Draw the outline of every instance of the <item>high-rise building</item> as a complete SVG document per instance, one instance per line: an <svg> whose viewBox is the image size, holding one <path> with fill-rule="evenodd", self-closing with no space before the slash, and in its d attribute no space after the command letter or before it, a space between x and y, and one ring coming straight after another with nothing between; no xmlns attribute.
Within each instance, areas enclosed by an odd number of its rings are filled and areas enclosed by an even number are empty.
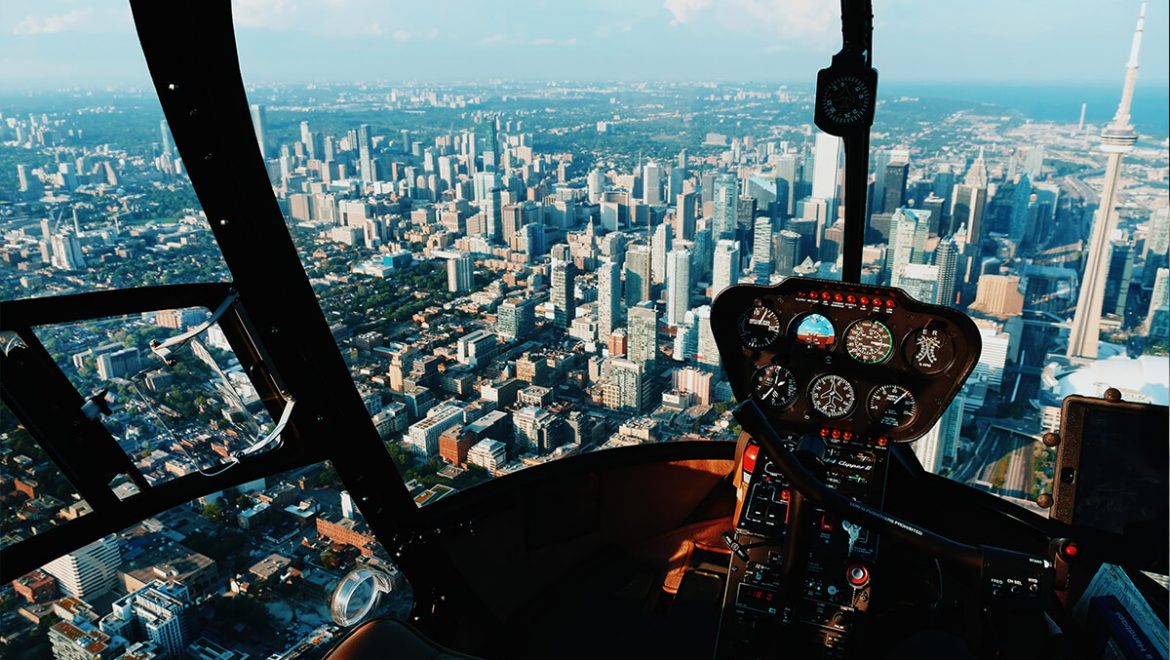
<svg viewBox="0 0 1170 660"><path fill-rule="evenodd" d="M998 391L1003 382L1003 376L1010 345L1010 335L991 328L980 327L979 331L982 337L982 350L974 371L973 375L978 376L985 375L990 386Z"/></svg>
<svg viewBox="0 0 1170 660"><path fill-rule="evenodd" d="M906 192L909 164L903 160L887 164L884 171L883 204L882 211L886 213L893 213L906 203Z"/></svg>
<svg viewBox="0 0 1170 660"><path fill-rule="evenodd" d="M1147 313L1143 323L1143 330L1149 335L1155 323L1155 318L1160 309L1165 309L1170 302L1170 268L1158 268L1156 274Z"/></svg>
<svg viewBox="0 0 1170 660"><path fill-rule="evenodd" d="M961 227L966 226L967 244L975 248L980 245L982 238L983 219L987 198L987 191L985 187L975 187L963 184L955 186L952 193L950 215L952 228L957 231Z"/></svg>
<svg viewBox="0 0 1170 660"><path fill-rule="evenodd" d="M554 307L554 325L563 330L567 330L575 315L576 302L575 297L575 267L572 262L555 261L551 269L551 301Z"/></svg>
<svg viewBox="0 0 1170 660"><path fill-rule="evenodd" d="M770 280L773 271L772 246L772 219L764 215L755 219L753 238L751 267L757 283L767 284Z"/></svg>
<svg viewBox="0 0 1170 660"><path fill-rule="evenodd" d="M812 196L818 198L826 200L828 204L827 216L825 220L826 227L836 222L838 202L838 180L841 162L842 150L842 141L840 137L833 136L818 130L816 135L815 148L815 157L813 170Z"/></svg>
<svg viewBox="0 0 1170 660"><path fill-rule="evenodd" d="M26 164L16 164L19 190L21 192L28 192L30 188Z"/></svg>
<svg viewBox="0 0 1170 660"><path fill-rule="evenodd" d="M635 244L629 246L626 253L624 276L625 280L625 299L627 307L633 307L641 302L650 300L652 283L651 274L651 256L650 247L643 245Z"/></svg>
<svg viewBox="0 0 1170 660"><path fill-rule="evenodd" d="M466 253L456 253L446 258L448 292L458 293L470 291L473 286L473 279L472 260L470 255Z"/></svg>
<svg viewBox="0 0 1170 660"><path fill-rule="evenodd" d="M642 177L643 199L648 204L660 204L663 202L662 193L662 171L659 165L653 161L649 161L642 167Z"/></svg>
<svg viewBox="0 0 1170 660"><path fill-rule="evenodd" d="M655 227L651 241L651 275L653 284L660 284L665 283L667 267L666 263L667 253L673 243L673 226L665 222Z"/></svg>
<svg viewBox="0 0 1170 660"><path fill-rule="evenodd" d="M1124 317L1133 272L1136 253L1135 245L1129 240L1117 240L1111 242L1112 248L1102 304L1102 314L1113 314Z"/></svg>
<svg viewBox="0 0 1170 660"><path fill-rule="evenodd" d="M268 152L266 142L266 113L265 106L258 104L251 104L250 109L252 122L257 141L262 158L268 159Z"/></svg>
<svg viewBox="0 0 1170 660"><path fill-rule="evenodd" d="M599 337L607 341L613 331L622 325L621 314L622 308L621 269L615 261L606 260L602 262L598 270L598 329Z"/></svg>
<svg viewBox="0 0 1170 660"><path fill-rule="evenodd" d="M935 265L915 264L908 264L897 272L898 276L890 285L902 289L913 298L922 302L933 304L937 302L937 291L939 275L939 267Z"/></svg>
<svg viewBox="0 0 1170 660"><path fill-rule="evenodd" d="M786 229L779 232L776 239L777 243L775 257L776 272L785 277L792 275L796 267L801 261L801 234Z"/></svg>
<svg viewBox="0 0 1170 660"><path fill-rule="evenodd" d="M1123 155L1132 151L1137 135L1130 121L1130 113L1138 67L1138 63L1146 6L1143 1L1131 47L1121 101L1112 122L1102 132L1102 148L1107 157L1103 188L1088 245L1088 254L1083 273L1078 302L1069 337L1068 356L1095 359L1098 354L1100 323L1111 251L1110 241L1116 226L1116 196Z"/></svg>
<svg viewBox="0 0 1170 660"><path fill-rule="evenodd" d="M955 289L959 256L958 248L953 238L949 236L939 242L935 251L935 264L938 268L938 280L936 300L939 305L955 306Z"/></svg>
<svg viewBox="0 0 1170 660"><path fill-rule="evenodd" d="M102 619L101 626L104 631L122 631L131 626L141 631L143 635L166 653L168 657L176 658L183 657L188 638L187 610L192 603L187 587L180 584L153 580L145 586L115 601L111 608L111 613Z"/></svg>
<svg viewBox="0 0 1170 660"><path fill-rule="evenodd" d="M118 569L121 565L121 556L116 536L110 535L54 560L41 568L56 579L58 588L62 592L83 599L89 599L105 594L118 584Z"/></svg>
<svg viewBox="0 0 1170 660"><path fill-rule="evenodd" d="M1029 203L1033 190L1031 182L1027 174L1023 174L1016 185L1012 193L1008 235L1011 240L1019 246L1026 242L1026 237L1030 236L1029 209Z"/></svg>
<svg viewBox="0 0 1170 660"><path fill-rule="evenodd" d="M913 450L926 471L938 474L944 467L952 465L956 458L964 410L964 398L960 396L954 399L946 409L938 422L923 436L913 443Z"/></svg>
<svg viewBox="0 0 1170 660"><path fill-rule="evenodd" d="M734 237L736 227L737 183L735 173L721 173L714 179L713 208L713 234L717 240Z"/></svg>
<svg viewBox="0 0 1170 660"><path fill-rule="evenodd" d="M649 407L649 391L644 365L630 359L614 358L611 364L611 377L617 386L619 406L624 409L641 412Z"/></svg>
<svg viewBox="0 0 1170 660"><path fill-rule="evenodd" d="M497 311L497 333L507 339L521 339L531 334L535 326L534 307L532 301L520 298L512 298L501 304Z"/></svg>
<svg viewBox="0 0 1170 660"><path fill-rule="evenodd" d="M711 325L711 309L709 305L703 305L693 310L698 335L697 340L696 360L703 366L717 369L720 364L720 356Z"/></svg>
<svg viewBox="0 0 1170 660"><path fill-rule="evenodd" d="M1020 280L1019 276L1010 276L989 274L983 276L979 279L975 301L970 306L970 310L1001 318L1019 316L1022 312L1024 300L1023 294L1019 292Z"/></svg>
<svg viewBox="0 0 1170 660"><path fill-rule="evenodd" d="M696 223L696 205L697 195L693 192L677 194L675 212L675 237L690 241L695 239Z"/></svg>
<svg viewBox="0 0 1170 660"><path fill-rule="evenodd" d="M906 266L912 263L923 264L926 258L925 245L929 227L929 213L921 210L898 208L890 220L890 231L886 254L885 269L887 281L894 282L900 280L900 271Z"/></svg>
<svg viewBox="0 0 1170 660"><path fill-rule="evenodd" d="M719 240L716 244L714 254L712 290L712 299L718 295L721 291L738 282L740 273L740 259L739 242L732 240Z"/></svg>
<svg viewBox="0 0 1170 660"><path fill-rule="evenodd" d="M656 310L651 302L646 301L628 309L627 314L628 356L630 360L640 364L653 363L657 358L658 351L657 340L657 330L658 316Z"/></svg>
<svg viewBox="0 0 1170 660"><path fill-rule="evenodd" d="M689 308L691 280L691 251L686 249L676 249L670 251L667 256L667 273L666 277L667 291L667 324L677 328L684 320L684 316Z"/></svg>

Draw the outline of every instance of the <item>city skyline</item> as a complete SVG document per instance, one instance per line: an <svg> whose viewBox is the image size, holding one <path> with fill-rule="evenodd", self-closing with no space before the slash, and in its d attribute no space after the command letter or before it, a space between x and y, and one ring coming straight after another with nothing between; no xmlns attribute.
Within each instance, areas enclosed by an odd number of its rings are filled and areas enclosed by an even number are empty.
<svg viewBox="0 0 1170 660"><path fill-rule="evenodd" d="M319 8L296 0L252 0L234 5L238 44L246 82L367 81L406 78L445 80L497 79L748 80L807 82L840 46L836 3L821 6L809 0L668 0L664 2L626 3L598 0L558 6L554 12L540 3L503 12L494 7L439 2L416 14L359 0L339 0ZM953 39L954 8L892 1L875 7L875 61L885 82L1112 82L1125 45L1124 35L1138 3L1117 3L1104 13L1093 1L1021 4L998 0L961 15L968 39ZM127 6L110 1L78 7L60 0L45 3L19 2L0 15L0 32L8 35L0 49L0 89L49 89L62 86L142 85L148 80ZM1151 54L1167 54L1167 5L1158 2L1150 7L1147 46ZM1166 57L1150 57L1141 79L1162 86L1170 77Z"/></svg>

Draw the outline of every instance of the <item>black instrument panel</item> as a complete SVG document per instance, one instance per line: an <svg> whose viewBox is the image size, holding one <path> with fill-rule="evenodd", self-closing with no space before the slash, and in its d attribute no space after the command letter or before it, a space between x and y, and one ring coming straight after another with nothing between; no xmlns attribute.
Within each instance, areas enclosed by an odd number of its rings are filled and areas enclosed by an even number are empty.
<svg viewBox="0 0 1170 660"><path fill-rule="evenodd" d="M754 397L778 428L791 432L815 433L827 428L875 436L894 441L910 441L926 433L938 420L973 368L981 350L981 338L973 321L954 309L915 301L899 289L792 277L775 286L736 285L723 291L712 304L711 326L736 400Z"/></svg>

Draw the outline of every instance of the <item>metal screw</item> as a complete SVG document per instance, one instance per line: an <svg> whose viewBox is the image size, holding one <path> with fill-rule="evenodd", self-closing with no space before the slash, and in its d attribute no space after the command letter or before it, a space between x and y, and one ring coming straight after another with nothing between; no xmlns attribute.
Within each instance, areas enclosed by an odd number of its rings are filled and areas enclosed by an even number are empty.
<svg viewBox="0 0 1170 660"><path fill-rule="evenodd" d="M167 85L167 89L171 91L176 91L178 88L177 84L173 83L171 83Z"/></svg>

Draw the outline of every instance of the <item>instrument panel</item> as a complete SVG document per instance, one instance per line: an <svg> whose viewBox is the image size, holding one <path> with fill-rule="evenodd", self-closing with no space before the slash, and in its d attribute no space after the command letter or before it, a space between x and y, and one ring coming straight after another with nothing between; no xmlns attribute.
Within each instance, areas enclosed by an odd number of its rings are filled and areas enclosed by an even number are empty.
<svg viewBox="0 0 1170 660"><path fill-rule="evenodd" d="M926 433L936 422L973 369L982 345L975 323L955 309L918 302L898 289L792 277L773 287L738 285L724 290L712 304L712 329L736 399L755 398L778 428L791 432L815 433L827 428L878 436L893 441L910 441Z"/></svg>

